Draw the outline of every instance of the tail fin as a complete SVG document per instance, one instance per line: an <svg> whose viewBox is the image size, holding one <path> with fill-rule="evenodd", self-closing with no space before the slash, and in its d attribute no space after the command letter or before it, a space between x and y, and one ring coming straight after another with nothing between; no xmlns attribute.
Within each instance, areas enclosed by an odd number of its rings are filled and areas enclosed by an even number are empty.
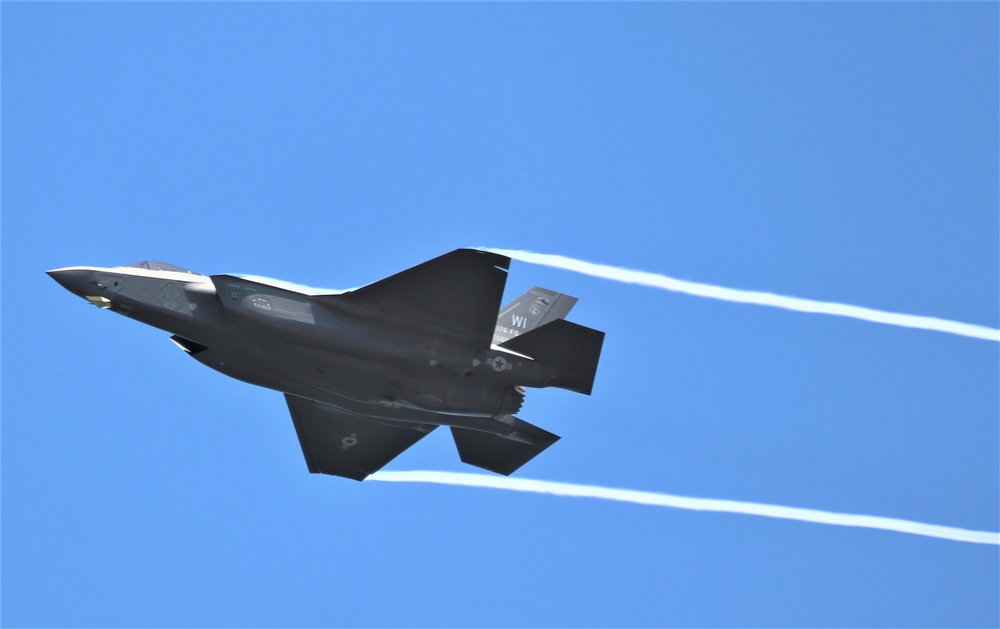
<svg viewBox="0 0 1000 629"><path fill-rule="evenodd" d="M577 302L577 298L539 287L535 287L500 309L493 340L494 344L501 344L512 338L543 325L551 321L565 317Z"/></svg>
<svg viewBox="0 0 1000 629"><path fill-rule="evenodd" d="M461 459L465 463L508 476L557 441L560 437L515 417L509 417L505 422L513 421L514 431L508 439L496 434L452 426L451 430Z"/></svg>
<svg viewBox="0 0 1000 629"><path fill-rule="evenodd" d="M503 342L500 347L528 356L552 371L552 386L590 395L592 390L605 335L604 333L562 319L558 319Z"/></svg>

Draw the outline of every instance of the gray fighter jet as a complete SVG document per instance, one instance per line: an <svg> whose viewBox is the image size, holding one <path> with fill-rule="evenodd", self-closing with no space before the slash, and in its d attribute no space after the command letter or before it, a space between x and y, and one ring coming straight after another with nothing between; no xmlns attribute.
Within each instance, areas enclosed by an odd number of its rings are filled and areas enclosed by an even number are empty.
<svg viewBox="0 0 1000 629"><path fill-rule="evenodd" d="M460 249L362 288L337 294L315 294L282 283L227 275L203 276L173 265L149 261L114 268L70 267L47 272L62 286L91 303L172 333L171 340L196 360L233 378L284 392L309 471L363 480L440 425L450 427L462 461L507 476L558 440L557 436L514 416L522 406L525 387L557 387L590 395L605 334L564 320L577 299L537 286L500 310L510 259L493 253Z"/></svg>

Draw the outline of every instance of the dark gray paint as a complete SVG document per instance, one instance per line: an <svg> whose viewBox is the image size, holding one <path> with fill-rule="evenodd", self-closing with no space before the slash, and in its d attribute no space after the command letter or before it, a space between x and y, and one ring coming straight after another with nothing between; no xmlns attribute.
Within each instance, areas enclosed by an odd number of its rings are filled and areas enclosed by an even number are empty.
<svg viewBox="0 0 1000 629"><path fill-rule="evenodd" d="M211 283L184 269L160 263L138 263L130 267L150 270L143 276L129 274L129 266L112 269L77 267L48 272L62 286L95 304L172 333L172 340L199 362L232 377L285 393L309 471L363 480L439 425L450 426L463 462L508 475L556 441L558 437L513 416L523 403L524 387L554 386L590 394L605 334L561 320L577 299L536 287L499 311L510 258L477 250L458 250L378 282L340 295L307 295L228 275L210 276ZM503 349L490 348L492 340L503 341Z"/></svg>

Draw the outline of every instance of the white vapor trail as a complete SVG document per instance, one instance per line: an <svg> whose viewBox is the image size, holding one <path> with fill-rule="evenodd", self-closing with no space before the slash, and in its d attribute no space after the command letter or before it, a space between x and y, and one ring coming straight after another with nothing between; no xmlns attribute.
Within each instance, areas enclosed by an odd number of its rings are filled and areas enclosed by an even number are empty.
<svg viewBox="0 0 1000 629"><path fill-rule="evenodd" d="M977 531L885 517L842 513L748 502L687 497L667 494L556 482L474 474L437 471L381 471L369 476L370 480L390 482L432 483L445 485L478 487L563 496L597 498L615 501L692 510L726 512L834 525L879 529L971 543L1000 545L1000 532Z"/></svg>
<svg viewBox="0 0 1000 629"><path fill-rule="evenodd" d="M776 307L795 311L833 315L904 327L931 330L987 340L1000 342L1000 329L931 317L881 311L857 306L792 297L770 293L727 288L713 285L680 280L665 275L588 262L559 255L535 253L526 251L490 248L480 249L503 255L525 262L568 270L596 277L727 301Z"/></svg>

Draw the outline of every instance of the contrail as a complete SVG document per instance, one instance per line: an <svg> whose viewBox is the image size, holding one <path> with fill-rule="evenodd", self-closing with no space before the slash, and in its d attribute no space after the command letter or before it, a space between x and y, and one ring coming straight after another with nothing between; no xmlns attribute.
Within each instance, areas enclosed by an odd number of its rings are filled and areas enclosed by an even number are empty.
<svg viewBox="0 0 1000 629"><path fill-rule="evenodd" d="M792 297L770 293L727 288L713 285L680 280L664 275L587 262L563 256L505 249L480 248L525 262L568 270L592 276L626 283L649 286L677 292L727 301L776 307L796 311L840 316L904 327L923 329L1000 342L1000 330L978 325L930 317L882 311L851 305Z"/></svg>
<svg viewBox="0 0 1000 629"><path fill-rule="evenodd" d="M666 494L537 480L437 471L381 471L369 476L370 480L389 482L431 483L449 485L480 487L563 496L598 498L616 501L700 511L716 511L794 520L823 524L880 529L970 543L1000 545L1000 532L977 531L885 517L839 513L817 510L738 501L686 497Z"/></svg>

